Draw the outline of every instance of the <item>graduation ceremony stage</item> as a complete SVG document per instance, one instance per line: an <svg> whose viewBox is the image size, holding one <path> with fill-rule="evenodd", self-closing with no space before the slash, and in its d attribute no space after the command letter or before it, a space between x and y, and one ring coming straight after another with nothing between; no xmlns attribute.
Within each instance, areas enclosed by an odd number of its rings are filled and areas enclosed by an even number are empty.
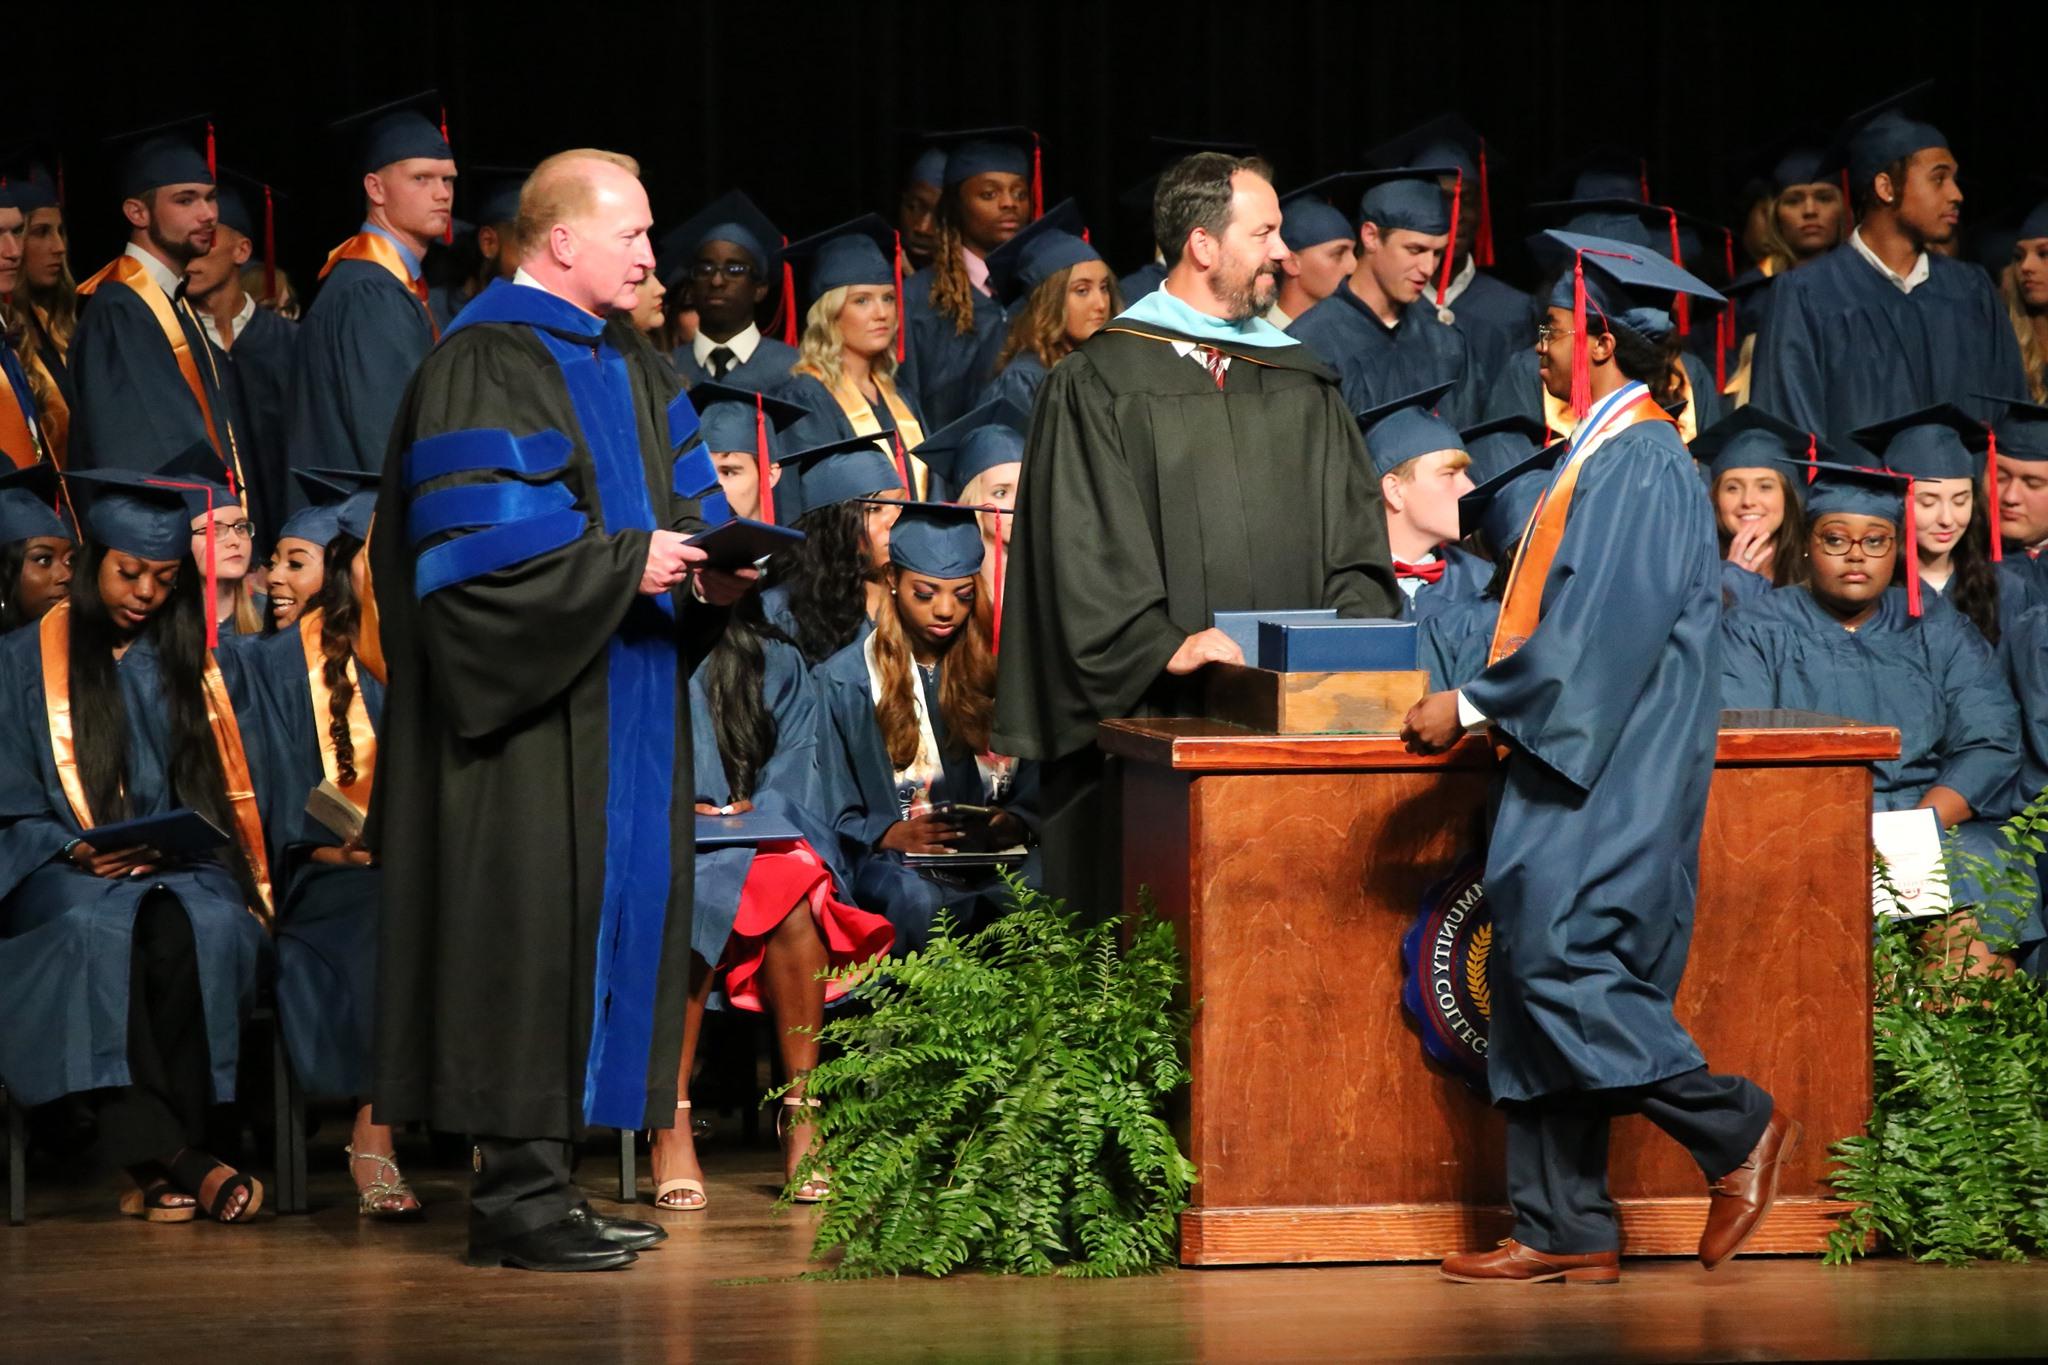
<svg viewBox="0 0 2048 1365"><path fill-rule="evenodd" d="M401 1151L430 1212L424 1224L361 1224L337 1154L345 1130L331 1124L317 1148L338 1158L315 1167L310 1217L261 1217L253 1227L149 1226L115 1215L109 1180L34 1189L28 1227L0 1227L0 1361L563 1361L892 1362L915 1361L1286 1361L1554 1359L1580 1362L2037 1357L2048 1336L2048 1266L1981 1264L1961 1271L1879 1259L1836 1270L1809 1258L1740 1258L1710 1274L1688 1261L1630 1261L1618 1286L1473 1287L1442 1282L1431 1265L1181 1270L1121 1281L1018 1280L965 1275L942 1281L801 1282L815 1212L773 1212L774 1153L705 1145L709 1211L666 1220L672 1238L626 1272L574 1276L463 1268L463 1171L428 1165L424 1146ZM581 1173L591 1191L615 1190L612 1162L594 1155ZM1349 1185L1355 1173L1330 1165L1332 1188Z"/></svg>

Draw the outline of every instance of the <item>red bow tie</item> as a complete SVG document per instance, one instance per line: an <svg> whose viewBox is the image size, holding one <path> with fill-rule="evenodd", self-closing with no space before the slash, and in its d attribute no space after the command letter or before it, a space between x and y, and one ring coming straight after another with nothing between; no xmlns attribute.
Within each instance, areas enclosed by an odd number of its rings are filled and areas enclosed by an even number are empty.
<svg viewBox="0 0 2048 1365"><path fill-rule="evenodd" d="M1439 560L1418 564L1411 564L1398 560L1392 561L1398 578L1410 578L1433 584L1440 580L1446 568L1445 562Z"/></svg>

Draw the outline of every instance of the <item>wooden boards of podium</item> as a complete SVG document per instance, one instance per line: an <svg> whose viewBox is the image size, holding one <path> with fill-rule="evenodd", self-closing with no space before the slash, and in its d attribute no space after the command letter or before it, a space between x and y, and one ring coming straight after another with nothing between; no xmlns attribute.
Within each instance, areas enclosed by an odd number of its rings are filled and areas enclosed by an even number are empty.
<svg viewBox="0 0 2048 1365"><path fill-rule="evenodd" d="M1146 887L1179 934L1196 1009L1180 1134L1200 1177L1182 1224L1181 1262L1192 1265L1432 1259L1506 1236L1501 1117L1462 1081L1428 1063L1401 1004L1401 943L1427 888L1478 846L1493 759L1486 739L1474 735L1440 757L1410 755L1393 736L1270 736L1200 719L1109 721L1100 744L1122 760L1125 903ZM1805 1137L1783 1175L1779 1202L1749 1251L1816 1253L1842 1210L1825 1187L1829 1144L1860 1129L1870 1112L1870 761L1897 755L1897 731L1798 712L1725 713L1702 845L1700 898L1678 1013L1716 1069L1749 1074L1805 1125ZM1686 1152L1638 1117L1616 1123L1610 1172L1628 1254L1693 1255L1706 1211L1705 1185Z"/></svg>

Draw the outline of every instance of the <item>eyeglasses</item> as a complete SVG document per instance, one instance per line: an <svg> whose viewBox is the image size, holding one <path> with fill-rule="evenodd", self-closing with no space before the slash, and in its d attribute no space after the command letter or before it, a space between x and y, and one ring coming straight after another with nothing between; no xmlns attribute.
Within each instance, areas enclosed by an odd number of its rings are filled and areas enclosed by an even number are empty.
<svg viewBox="0 0 2048 1365"><path fill-rule="evenodd" d="M692 265L691 273L695 278L708 281L722 274L728 279L737 281L746 279L754 273L754 267L748 262L724 262L698 261Z"/></svg>
<svg viewBox="0 0 2048 1365"><path fill-rule="evenodd" d="M1890 551L1895 543L1895 537L1887 534L1874 534L1857 539L1834 533L1814 536L1813 544L1821 553L1835 557L1845 556L1853 545L1859 545L1867 557L1879 557Z"/></svg>
<svg viewBox="0 0 2048 1365"><path fill-rule="evenodd" d="M215 522L214 529L216 536L233 536L245 539L253 538L253 523L246 519L233 522ZM197 538L204 536L204 526L192 533Z"/></svg>
<svg viewBox="0 0 2048 1365"><path fill-rule="evenodd" d="M1558 328L1547 322L1538 325L1536 333L1536 340L1539 345L1544 345L1556 338L1568 337L1576 334L1576 330L1569 328Z"/></svg>

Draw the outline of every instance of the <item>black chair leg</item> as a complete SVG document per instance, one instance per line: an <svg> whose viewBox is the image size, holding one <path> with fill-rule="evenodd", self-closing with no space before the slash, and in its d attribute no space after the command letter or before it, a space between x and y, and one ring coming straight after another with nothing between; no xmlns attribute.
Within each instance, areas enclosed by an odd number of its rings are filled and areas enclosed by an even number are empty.
<svg viewBox="0 0 2048 1365"><path fill-rule="evenodd" d="M26 1140L24 1112L4 1090L0 1090L0 1105L4 1105L7 1134L8 1221L11 1226L21 1226L27 1223L26 1200Z"/></svg>
<svg viewBox="0 0 2048 1365"><path fill-rule="evenodd" d="M619 1202L629 1204L637 1202L638 1186L635 1135L634 1130L619 1130Z"/></svg>
<svg viewBox="0 0 2048 1365"><path fill-rule="evenodd" d="M304 1214L308 1211L307 1184L307 1155L304 1099L291 1067L280 1020L273 1019L273 1092L274 1096L276 1209L279 1214Z"/></svg>

